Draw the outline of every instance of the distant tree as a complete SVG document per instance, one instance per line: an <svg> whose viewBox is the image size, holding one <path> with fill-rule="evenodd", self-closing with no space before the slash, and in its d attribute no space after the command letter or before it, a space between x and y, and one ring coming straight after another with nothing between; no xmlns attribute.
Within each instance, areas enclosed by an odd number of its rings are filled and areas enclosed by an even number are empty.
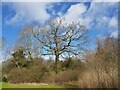
<svg viewBox="0 0 120 90"><path fill-rule="evenodd" d="M36 56L38 56L39 52L39 48L40 46L38 41L37 43L37 39L36 41L31 33L32 29L33 28L29 25L28 25L23 28L22 29L20 33L19 34L19 35L16 46L15 47L16 50L22 49L23 51L26 55L29 60L34 60L32 59Z"/></svg>
<svg viewBox="0 0 120 90"><path fill-rule="evenodd" d="M71 54L75 55L79 55L83 50L84 52L84 45L86 42L87 31L84 25L81 25L80 22L74 23L76 22L70 22L66 23L64 19L62 18L63 19L57 18L54 19L49 21L46 25L47 26L42 26L38 24L33 28L33 36L40 42L41 46L41 51L42 55L55 55L55 68L56 73L58 73L60 68L60 62L59 60L60 56L67 55L65 54L73 55Z"/></svg>

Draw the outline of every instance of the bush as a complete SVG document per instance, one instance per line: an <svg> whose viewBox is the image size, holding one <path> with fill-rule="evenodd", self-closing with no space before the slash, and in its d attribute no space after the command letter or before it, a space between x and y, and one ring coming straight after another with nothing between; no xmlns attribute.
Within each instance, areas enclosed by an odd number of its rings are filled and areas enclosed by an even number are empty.
<svg viewBox="0 0 120 90"><path fill-rule="evenodd" d="M116 76L112 76L112 77L109 75L110 73L109 74L104 72L104 70L102 73L98 71L93 70L89 70L89 71L84 72L82 77L81 78L80 77L78 81L80 89L81 88L109 88L107 87L112 88L117 88L118 86L118 79L117 78L115 79Z"/></svg>
<svg viewBox="0 0 120 90"><path fill-rule="evenodd" d="M48 75L45 79L44 77L44 82L47 83L61 84L64 84L70 82L76 82L79 78L79 76L80 78L82 74L83 73L78 70L64 70L66 71L61 71L61 72L57 74L54 72L51 73L49 77Z"/></svg>
<svg viewBox="0 0 120 90"><path fill-rule="evenodd" d="M62 64L62 68L76 70L77 69L83 71L85 68L85 63L80 60L75 60L71 58L65 58L67 59L63 61Z"/></svg>
<svg viewBox="0 0 120 90"><path fill-rule="evenodd" d="M49 68L48 68L42 63L45 63L41 61L43 60L34 60L29 62L27 67L23 68L17 68L17 67L10 70L10 72L8 74L8 81L12 83L23 83L27 82L25 83L30 82L39 82L37 83L41 82L42 82L42 81L46 76L47 74L49 77L50 72Z"/></svg>
<svg viewBox="0 0 120 90"><path fill-rule="evenodd" d="M2 81L4 82L8 82L8 79L6 73L4 76L3 74Z"/></svg>

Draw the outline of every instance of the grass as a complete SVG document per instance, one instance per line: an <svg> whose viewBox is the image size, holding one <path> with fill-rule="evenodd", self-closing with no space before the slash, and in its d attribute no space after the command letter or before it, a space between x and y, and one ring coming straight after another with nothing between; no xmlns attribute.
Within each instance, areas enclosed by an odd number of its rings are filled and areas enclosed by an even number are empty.
<svg viewBox="0 0 120 90"><path fill-rule="evenodd" d="M70 85L63 85L63 86L51 84L47 85L49 84L38 83L40 84L32 83L28 83L14 84L10 83L0 82L1 87L3 88L76 88L74 86ZM66 90L67 89L65 89L65 90Z"/></svg>
<svg viewBox="0 0 120 90"><path fill-rule="evenodd" d="M55 85L51 85L37 84L29 84L25 83L21 84L23 83L19 84L14 84L2 82L2 88L64 88L61 86Z"/></svg>

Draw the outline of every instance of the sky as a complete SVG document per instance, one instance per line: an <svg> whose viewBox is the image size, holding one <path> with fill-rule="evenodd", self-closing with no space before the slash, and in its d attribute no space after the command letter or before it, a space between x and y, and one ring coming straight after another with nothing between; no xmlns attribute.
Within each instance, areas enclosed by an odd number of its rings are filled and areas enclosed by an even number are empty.
<svg viewBox="0 0 120 90"><path fill-rule="evenodd" d="M118 31L118 3L116 2L95 2L91 0L91 2L8 2L6 1L6 2L2 2L2 6L1 4L2 10L2 35L0 35L0 37L2 37L6 40L7 46L7 47L12 46L14 46L17 39L20 31L21 31L22 27L31 22L34 20L38 21L39 20L41 24L43 24L48 20L51 18L58 17L65 17L65 20L71 22L71 21L75 22L79 21L86 26L87 30L88 30L89 44L87 48L90 50L93 50L96 46L95 41L96 37L100 36L104 38L107 33L108 33L113 37L117 37Z"/></svg>

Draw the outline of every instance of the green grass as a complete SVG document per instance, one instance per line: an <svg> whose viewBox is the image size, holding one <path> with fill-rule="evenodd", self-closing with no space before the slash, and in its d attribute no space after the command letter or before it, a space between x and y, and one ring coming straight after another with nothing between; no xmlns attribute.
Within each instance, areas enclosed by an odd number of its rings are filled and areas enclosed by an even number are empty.
<svg viewBox="0 0 120 90"><path fill-rule="evenodd" d="M24 84L16 84L6 83L2 82L2 88L64 88L62 86L54 85L44 85L38 84L34 85L35 84L31 85L33 84L26 84L28 83Z"/></svg>
<svg viewBox="0 0 120 90"><path fill-rule="evenodd" d="M2 88L74 88L74 86L70 85L65 85L61 86L52 84L47 85L39 84L34 84L30 83L32 84L23 83L19 84L15 84L2 82L0 83L2 86Z"/></svg>

